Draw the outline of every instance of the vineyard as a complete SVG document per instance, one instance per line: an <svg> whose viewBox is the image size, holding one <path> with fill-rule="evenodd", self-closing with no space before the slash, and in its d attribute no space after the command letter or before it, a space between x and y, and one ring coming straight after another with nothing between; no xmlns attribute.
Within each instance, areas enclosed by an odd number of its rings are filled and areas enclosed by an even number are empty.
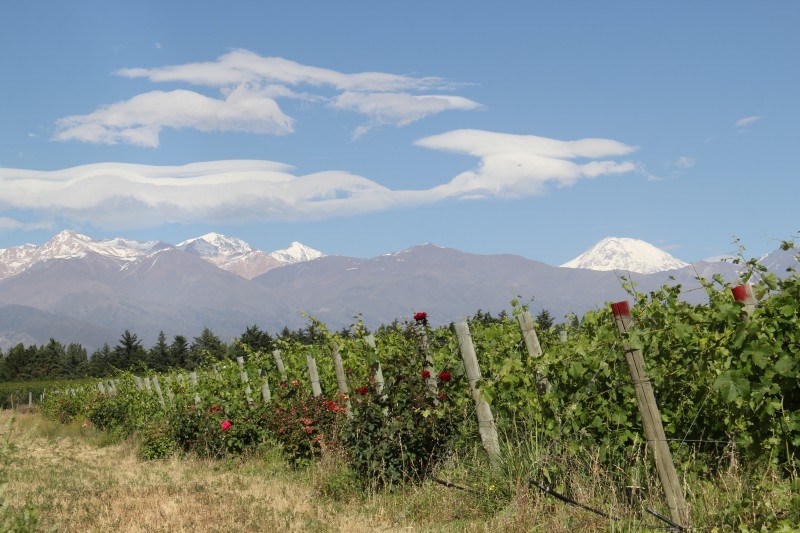
<svg viewBox="0 0 800 533"><path fill-rule="evenodd" d="M422 310L407 322L368 333L357 319L348 337L333 333L310 317L315 342L306 344L284 339L272 354L241 347L247 356L234 360L209 360L199 370L143 375L124 373L96 384L50 390L36 398L46 416L64 423L83 418L98 428L124 437L135 436L142 459L160 459L182 453L222 459L268 448L279 448L288 462L299 469L329 454L341 458L348 484L365 491L380 491L431 480L466 494L481 494L491 513L524 493L606 519L648 522L653 527L787 528L800 526L800 486L797 475L800 440L800 278L794 271L782 278L749 265L742 288L729 287L721 279L701 280L709 303L693 306L682 300L679 285L640 295L630 283L632 319L620 330L619 306L598 309L548 330L537 329L526 306L515 300L513 314L500 320L474 321L432 329ZM689 508L676 515L658 469L660 440L676 472L681 500L685 497ZM734 471L747 481L747 493L708 502L704 488ZM662 438L643 432L641 389L643 383L653 391ZM585 506L582 484L588 477L597 480L608 491ZM635 351L643 356L646 378L633 378L625 359Z"/></svg>

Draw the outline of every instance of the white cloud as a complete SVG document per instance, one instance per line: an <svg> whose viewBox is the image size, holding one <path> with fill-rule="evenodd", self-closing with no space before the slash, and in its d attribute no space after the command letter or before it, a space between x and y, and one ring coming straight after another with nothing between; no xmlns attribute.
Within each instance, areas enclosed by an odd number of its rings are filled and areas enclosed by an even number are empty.
<svg viewBox="0 0 800 533"><path fill-rule="evenodd" d="M690 168L694 166L696 162L694 158L687 156L682 156L673 161L673 166L680 169L686 169Z"/></svg>
<svg viewBox="0 0 800 533"><path fill-rule="evenodd" d="M436 89L450 88L454 85L438 77L423 77L419 78L376 72L367 72L347 74L328 69L304 65L293 61L278 57L264 57L247 50L237 49L221 56L215 62L203 62L153 68L125 68L118 71L119 75L132 78L146 78L154 82L182 82L211 87L222 87L253 82L276 83L286 85L328 86L345 91L387 91L410 90L424 91Z"/></svg>
<svg viewBox="0 0 800 533"><path fill-rule="evenodd" d="M161 225L165 223L241 223L254 221L323 219L432 203L451 198L470 199L490 197L507 198L527 197L541 193L548 182L563 187L582 179L636 170L636 164L602 159L626 155L634 151L633 147L609 139L586 139L571 141L471 130L458 130L419 140L419 146L471 155L480 159L477 169L462 173L443 185L417 190L393 190L367 178L342 171L330 171L298 176L291 166L268 161L244 160L205 162L179 166L151 166L116 163L94 164L52 171L0 168L0 209L12 209L48 218L58 216L68 220L118 230Z"/></svg>
<svg viewBox="0 0 800 533"><path fill-rule="evenodd" d="M166 127L175 129L192 128L205 132L218 131L240 131L254 133L284 134L293 132L293 120L281 111L275 100L265 95L262 89L241 85L221 99L210 98L192 91L178 90L166 92L154 91L138 95L129 100L105 106L87 115L76 115L63 118L58 121L55 139L63 141L74 140L99 144L113 144L124 143L157 148L161 129Z"/></svg>
<svg viewBox="0 0 800 533"><path fill-rule="evenodd" d="M18 229L24 227L23 223L14 219L7 217L0 217L0 231L15 229Z"/></svg>
<svg viewBox="0 0 800 533"><path fill-rule="evenodd" d="M389 125L404 126L433 114L449 110L472 110L480 108L480 104L462 97L443 95L414 95L407 93L392 93L388 92L370 93L347 91L332 100L330 104L332 108L355 111L370 117L371 123L358 129L355 134L356 138L366 132L372 125Z"/></svg>
<svg viewBox="0 0 800 533"><path fill-rule="evenodd" d="M235 50L213 61L153 68L124 68L116 73L128 78L145 78L153 82L179 82L218 89L223 99L212 98L190 90L156 91L140 94L126 101L104 106L88 114L69 116L58 120L56 139L105 144L123 143L149 147L158 147L160 131L164 128L192 128L207 132L218 131L240 131L259 134L292 134L294 120L283 113L276 100L281 98L296 99L314 103L326 103L333 108L361 113L371 119L368 124L360 127L354 134L358 137L374 126L388 124L403 126L432 114L448 110L474 110L481 106L464 97L436 94L411 94L421 92L453 89L455 85L437 77L413 77L376 72L346 73L305 65L278 57L263 57L246 50ZM331 97L330 88L340 93Z"/></svg>
<svg viewBox="0 0 800 533"><path fill-rule="evenodd" d="M736 121L735 126L742 128L746 127L750 125L763 119L765 116L755 115L753 116L748 116L740 119Z"/></svg>
<svg viewBox="0 0 800 533"><path fill-rule="evenodd" d="M589 138L576 141L564 141L528 135L516 135L476 130L458 130L426 138L416 141L417 146L472 155L480 158L478 169L457 175L451 182L433 189L443 196L468 197L494 197L511 198L529 196L541 193L548 182L552 182L559 186L570 186L580 179L633 171L638 168L634 162L618 162L606 160L580 162L575 160L620 156L632 153L635 148L614 140Z"/></svg>

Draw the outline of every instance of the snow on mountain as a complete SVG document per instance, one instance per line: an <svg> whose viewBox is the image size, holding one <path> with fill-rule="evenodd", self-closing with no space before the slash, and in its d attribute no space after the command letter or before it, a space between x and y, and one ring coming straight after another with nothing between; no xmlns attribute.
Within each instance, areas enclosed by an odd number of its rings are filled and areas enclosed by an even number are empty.
<svg viewBox="0 0 800 533"><path fill-rule="evenodd" d="M247 243L239 238L227 236L212 232L199 237L184 241L176 245L176 248L193 253L205 258L212 258L214 262L222 262L235 257L239 257L253 251L252 247Z"/></svg>
<svg viewBox="0 0 800 533"><path fill-rule="evenodd" d="M0 252L0 279L15 275L35 264L45 260L83 258L92 253L111 258L123 262L130 262L168 245L158 241L139 242L119 238L102 240L95 240L90 237L68 230L59 233L42 245L38 246L27 244L6 249Z"/></svg>
<svg viewBox="0 0 800 533"><path fill-rule="evenodd" d="M314 260L325 256L325 254L319 251L304 245L294 240L289 247L284 249L273 252L269 255L277 260L289 263L294 263Z"/></svg>
<svg viewBox="0 0 800 533"><path fill-rule="evenodd" d="M161 250L175 248L198 256L220 268L236 274L247 279L251 279L277 267L318 258L325 254L294 241L289 248L269 254L252 248L249 244L238 238L212 233L184 241L175 246L157 240L142 242L118 237L110 239L99 240L65 229L40 246L29 244L0 250L0 280L15 275L44 260L82 258L94 253L112 259L123 265Z"/></svg>
<svg viewBox="0 0 800 533"><path fill-rule="evenodd" d="M644 241L630 238L607 237L599 242L591 249L561 266L568 268L579 268L602 271L617 270L648 274L683 268L689 264L675 258L662 250Z"/></svg>
<svg viewBox="0 0 800 533"><path fill-rule="evenodd" d="M239 238L227 236L212 232L202 236L179 243L176 248L198 255L207 261L223 269L236 274L247 279L251 279L270 270L288 263L259 250L255 250L247 243Z"/></svg>

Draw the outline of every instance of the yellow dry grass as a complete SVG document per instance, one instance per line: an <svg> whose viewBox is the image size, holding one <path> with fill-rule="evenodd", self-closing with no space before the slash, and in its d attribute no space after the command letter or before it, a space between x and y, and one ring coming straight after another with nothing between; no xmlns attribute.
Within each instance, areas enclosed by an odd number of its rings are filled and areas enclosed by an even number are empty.
<svg viewBox="0 0 800 533"><path fill-rule="evenodd" d="M8 425L9 411L0 415L0 428L10 428L10 442L14 449L11 464L6 466L8 481L6 497L12 509L29 504L39 510L41 530L74 531L395 531L408 530L378 513L363 514L357 506L344 506L322 499L309 482L299 479L296 473L255 458L241 461L209 461L188 457L163 461L141 461L130 442L99 447L86 440L93 437L91 428L72 427L73 436L52 429L49 423L35 414L16 414L14 424Z"/></svg>

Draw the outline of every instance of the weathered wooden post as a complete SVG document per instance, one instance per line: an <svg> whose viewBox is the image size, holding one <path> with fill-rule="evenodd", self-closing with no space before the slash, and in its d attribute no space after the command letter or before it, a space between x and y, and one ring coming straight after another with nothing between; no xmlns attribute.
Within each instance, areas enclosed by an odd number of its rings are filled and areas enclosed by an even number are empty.
<svg viewBox="0 0 800 533"><path fill-rule="evenodd" d="M631 379L636 395L637 404L642 418L643 427L649 448L653 452L656 468L664 491L672 521L685 528L689 528L689 513L663 428L661 416L656 403L652 385L646 373L643 356L640 350L631 348L626 340L623 345ZM611 305L619 333L624 335L631 330L633 322L628 301L622 301Z"/></svg>
<svg viewBox="0 0 800 533"><path fill-rule="evenodd" d="M249 385L249 377L246 370L244 368L244 362L243 357L237 355L237 363L239 367L240 371L240 378L241 382L245 385L245 394L246 400L248 407L252 409L253 406L252 391L251 387Z"/></svg>
<svg viewBox="0 0 800 533"><path fill-rule="evenodd" d="M32 407L33 403L32 396L32 391L29 391L28 404L29 407Z"/></svg>
<svg viewBox="0 0 800 533"><path fill-rule="evenodd" d="M482 378L468 324L464 321L454 325L471 392L475 405L479 432L483 445L486 450L493 465L497 464L501 458L498 437L495 422L490 407L481 394L477 383Z"/></svg>
<svg viewBox="0 0 800 533"><path fill-rule="evenodd" d="M158 381L157 376L153 376L152 378L152 382L156 392L158 396L160 405L163 407L165 406L165 402L163 396L161 388Z"/></svg>
<svg viewBox="0 0 800 533"><path fill-rule="evenodd" d="M142 379L138 376L134 376L134 380L136 385L139 390L143 390L144 385L143 384Z"/></svg>
<svg viewBox="0 0 800 533"><path fill-rule="evenodd" d="M417 330L419 338L420 348L423 359L423 371L427 373L427 382L429 390L435 394L438 392L436 373L430 351L430 347L427 332L427 314L423 312L415 314L414 318L418 326Z"/></svg>
<svg viewBox="0 0 800 533"><path fill-rule="evenodd" d="M107 396L107 394L104 385L102 381L99 381L97 385L98 390L105 396Z"/></svg>
<svg viewBox="0 0 800 533"><path fill-rule="evenodd" d="M349 392L346 376L338 344L339 343L333 342L332 349L332 355L339 393L343 398L347 398L345 402L346 406L346 413L347 417L352 418L351 404L348 396Z"/></svg>
<svg viewBox="0 0 800 533"><path fill-rule="evenodd" d="M316 362L315 358L313 356L309 350L306 354L307 364L310 379L311 383L313 396L318 397L322 394Z"/></svg>
<svg viewBox="0 0 800 533"><path fill-rule="evenodd" d="M535 328L535 323L533 318L529 311L525 311L517 316L518 322L523 335L523 339L530 358L533 360L539 359L543 353ZM551 389L551 385L549 381L546 377L540 375L538 370L534 376L536 382L536 386L538 394L544 394L549 393Z"/></svg>
<svg viewBox="0 0 800 533"><path fill-rule="evenodd" d="M287 376L285 367L282 359L280 350L275 349L272 353L276 363L277 368L281 376L281 382L286 383L287 381Z"/></svg>
<svg viewBox="0 0 800 533"><path fill-rule="evenodd" d="M268 379L267 373L263 370L259 368L259 374L262 378L262 384L261 391L262 399L264 403L269 403L271 400L271 392L269 384Z"/></svg>
<svg viewBox="0 0 800 533"><path fill-rule="evenodd" d="M145 387L147 392L150 393L152 392L151 383L151 381L149 377L145 377L144 380Z"/></svg>
<svg viewBox="0 0 800 533"><path fill-rule="evenodd" d="M375 385L376 393L380 395L383 391L384 387L384 379L381 365L379 361L376 361L372 366L372 372ZM371 334L365 337L366 344L371 347L373 351L377 352L375 337Z"/></svg>
<svg viewBox="0 0 800 533"><path fill-rule="evenodd" d="M561 343L566 343L568 339L568 332L564 329L563 329L559 331L559 339Z"/></svg>

